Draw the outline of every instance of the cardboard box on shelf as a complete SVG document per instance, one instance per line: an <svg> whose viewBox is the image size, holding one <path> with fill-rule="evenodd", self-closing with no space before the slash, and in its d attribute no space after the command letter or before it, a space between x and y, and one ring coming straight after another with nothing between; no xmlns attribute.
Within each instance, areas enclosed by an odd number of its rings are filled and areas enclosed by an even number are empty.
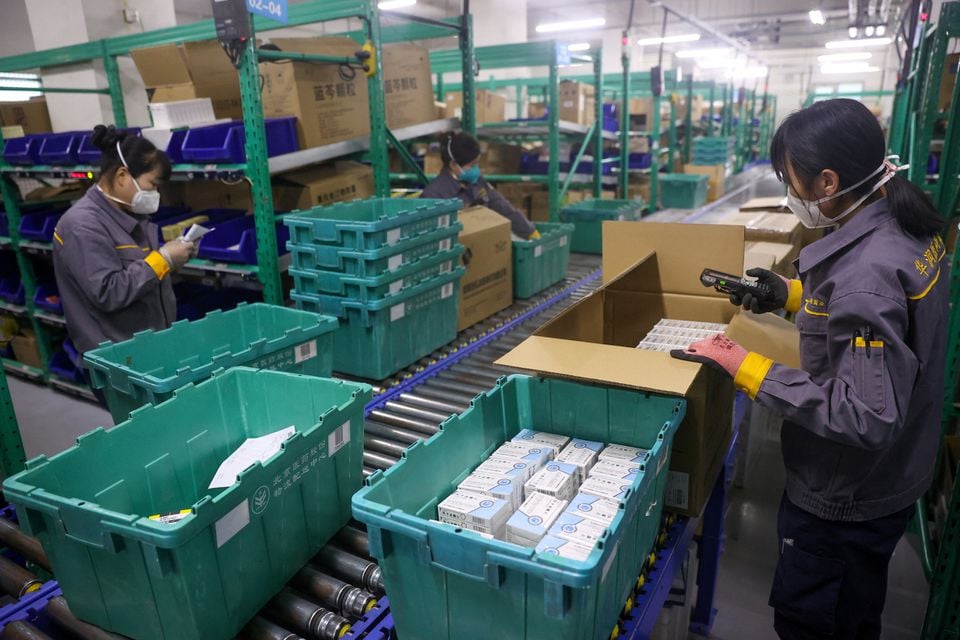
<svg viewBox="0 0 960 640"><path fill-rule="evenodd" d="M958 70L960 66L960 53L954 53L946 56L940 81L938 105L940 111L949 111L954 87L959 77Z"/></svg>
<svg viewBox="0 0 960 640"><path fill-rule="evenodd" d="M350 79L343 78L337 65L314 64L306 62L276 63L265 62L259 65L263 82L263 108L265 117L296 116L301 148L321 146L368 135L370 131L370 123L367 78L360 72ZM283 51L301 53L352 56L358 48L356 42L346 37L316 37L312 38L276 38L271 41Z"/></svg>
<svg viewBox="0 0 960 640"><path fill-rule="evenodd" d="M463 210L458 218L464 227L459 236L459 242L465 246L465 252L462 258L466 271L461 280L461 296L459 310L458 331L471 326L510 305L513 301L512 276L512 252L511 229L509 221L497 213L484 207L478 206Z"/></svg>
<svg viewBox="0 0 960 640"><path fill-rule="evenodd" d="M0 123L5 127L22 127L20 135L29 134L48 133L53 131L45 98L35 98L28 101L14 102L0 102Z"/></svg>
<svg viewBox="0 0 960 640"><path fill-rule="evenodd" d="M16 360L23 364L37 368L42 368L43 365L38 346L35 334L30 330L26 329L21 330L22 335L15 336L10 340Z"/></svg>
<svg viewBox="0 0 960 640"><path fill-rule="evenodd" d="M432 121L438 118L434 100L429 53L426 49L412 44L394 44L383 47L383 63L384 89L387 123L388 128L395 129Z"/></svg>
<svg viewBox="0 0 960 640"><path fill-rule="evenodd" d="M178 45L170 44L134 50L130 52L147 90L150 102L168 102L198 98L208 98L212 100L216 118L242 119L242 109L237 72L216 40L206 40Z"/></svg>
<svg viewBox="0 0 960 640"><path fill-rule="evenodd" d="M550 212L549 195L548 190L544 190L531 193L530 206L530 220L537 222L550 222Z"/></svg>
<svg viewBox="0 0 960 640"><path fill-rule="evenodd" d="M559 120L581 125L591 125L595 119L595 90L592 85L571 81L561 81L559 89L560 108L559 113Z"/></svg>
<svg viewBox="0 0 960 640"><path fill-rule="evenodd" d="M725 184L726 178L732 174L732 166L729 164L705 165L683 164L683 172L689 174L703 174L708 176L708 201L713 201L724 195L726 186Z"/></svg>
<svg viewBox="0 0 960 640"><path fill-rule="evenodd" d="M637 130L650 131L653 126L653 100L650 98L631 98L628 103L630 112L630 126L631 130ZM661 130L665 131L667 127L669 118L669 101L665 99L661 99L660 105L661 121Z"/></svg>
<svg viewBox="0 0 960 640"><path fill-rule="evenodd" d="M201 211L205 209L216 208L241 209L252 212L253 205L251 191L249 183L245 181L235 184L227 184L217 181L188 181L181 186L175 183L164 185L160 192L165 204L181 204L189 207L194 211Z"/></svg>
<svg viewBox="0 0 960 640"><path fill-rule="evenodd" d="M435 117L437 119L445 119L449 117L447 110L446 103L444 102L434 101Z"/></svg>
<svg viewBox="0 0 960 640"><path fill-rule="evenodd" d="M480 167L483 173L490 175L514 175L520 173L521 159L523 155L523 148L519 146L491 142L482 144L482 150L480 158Z"/></svg>
<svg viewBox="0 0 960 640"><path fill-rule="evenodd" d="M685 397L687 401L686 417L675 437L671 469L683 484L667 502L678 512L698 516L711 491L731 434L733 388L728 376L718 374L708 367L673 359L666 353L638 350L634 346L663 318L724 323L729 324L727 334L744 346L790 366L799 366L799 337L794 326L778 317L742 313L724 296L699 284L699 273L706 266L733 273L742 273L744 252L743 228L735 227L624 222L613 222L603 225L603 287L567 309L498 361L503 365L547 375L579 379Z"/></svg>
<svg viewBox="0 0 960 640"><path fill-rule="evenodd" d="M476 123L496 123L505 121L506 97L486 90L477 90L475 93ZM462 92L447 92L446 97L446 108L448 117L462 118Z"/></svg>
<svg viewBox="0 0 960 640"><path fill-rule="evenodd" d="M531 206L531 198L533 194L544 190L543 186L534 184L516 183L499 183L493 186L515 207L529 217Z"/></svg>
<svg viewBox="0 0 960 640"><path fill-rule="evenodd" d="M528 119L542 119L546 118L548 109L546 103L542 102L532 102L528 104Z"/></svg>
<svg viewBox="0 0 960 640"><path fill-rule="evenodd" d="M372 197L374 193L373 171L371 167L359 163L349 162L339 162L334 165L315 166L284 173L274 177L272 183L274 206L277 211L288 211L296 209L307 209L339 202Z"/></svg>

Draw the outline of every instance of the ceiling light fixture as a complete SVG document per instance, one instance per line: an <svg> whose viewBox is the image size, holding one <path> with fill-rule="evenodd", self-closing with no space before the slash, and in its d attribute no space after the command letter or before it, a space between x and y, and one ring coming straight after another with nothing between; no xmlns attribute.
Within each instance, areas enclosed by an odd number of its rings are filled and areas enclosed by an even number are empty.
<svg viewBox="0 0 960 640"><path fill-rule="evenodd" d="M537 33L546 33L603 27L606 23L605 18L592 18L580 20L538 24L535 29Z"/></svg>
<svg viewBox="0 0 960 640"><path fill-rule="evenodd" d="M870 66L864 62L853 62L849 63L824 64L820 66L820 72L824 74L838 74L861 73L867 73L879 71L879 67Z"/></svg>
<svg viewBox="0 0 960 640"><path fill-rule="evenodd" d="M887 46L893 41L888 37L863 39L843 41L831 41L826 43L825 48L830 49L857 48Z"/></svg>
<svg viewBox="0 0 960 640"><path fill-rule="evenodd" d="M825 17L820 9L817 9L808 11L809 18L812 24L821 26L825 25L826 21Z"/></svg>
<svg viewBox="0 0 960 640"><path fill-rule="evenodd" d="M417 0L381 0L378 4L378 9L387 11L414 6L417 2Z"/></svg>
<svg viewBox="0 0 960 640"><path fill-rule="evenodd" d="M869 37L873 37L875 31L875 27L871 25L872 26L867 26L865 29L865 34L869 39Z"/></svg>
<svg viewBox="0 0 960 640"><path fill-rule="evenodd" d="M829 54L818 56L818 61L821 63L830 63L867 60L871 58L872 54L868 52L851 52L849 53L845 53Z"/></svg>
<svg viewBox="0 0 960 640"><path fill-rule="evenodd" d="M852 26L848 28L848 36L851 38L857 38L858 34L858 30L856 26Z"/></svg>
<svg viewBox="0 0 960 640"><path fill-rule="evenodd" d="M876 36L882 36L885 34L886 26L884 25L878 25L876 28Z"/></svg>
<svg viewBox="0 0 960 640"><path fill-rule="evenodd" d="M568 45L567 49L572 52L588 51L591 47L590 43L583 42L585 43L576 43Z"/></svg>
<svg viewBox="0 0 960 640"><path fill-rule="evenodd" d="M688 34L681 34L662 37L645 38L637 41L638 45L643 46L663 44L668 44L688 42L692 42L700 40L702 34L696 33L692 33Z"/></svg>
<svg viewBox="0 0 960 640"><path fill-rule="evenodd" d="M676 52L675 55L680 58L695 58L718 57L730 57L732 53L732 49L728 48L713 48L711 49L687 49Z"/></svg>

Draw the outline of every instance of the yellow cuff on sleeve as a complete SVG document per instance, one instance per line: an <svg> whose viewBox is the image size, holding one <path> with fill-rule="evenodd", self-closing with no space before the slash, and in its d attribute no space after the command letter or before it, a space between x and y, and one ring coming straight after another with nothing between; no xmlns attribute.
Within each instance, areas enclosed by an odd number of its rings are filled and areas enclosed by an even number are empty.
<svg viewBox="0 0 960 640"><path fill-rule="evenodd" d="M750 352L741 364L734 379L734 383L737 388L748 393L750 399L755 399L758 392L763 381L774 363L772 360L754 352Z"/></svg>
<svg viewBox="0 0 960 640"><path fill-rule="evenodd" d="M795 312L799 311L801 306L803 293L802 284L799 279L793 279L789 281L789 290L787 302L784 307L787 312Z"/></svg>
<svg viewBox="0 0 960 640"><path fill-rule="evenodd" d="M158 279L161 280L170 272L170 266L161 254L157 251L153 251L144 258L145 262L150 266L155 273Z"/></svg>

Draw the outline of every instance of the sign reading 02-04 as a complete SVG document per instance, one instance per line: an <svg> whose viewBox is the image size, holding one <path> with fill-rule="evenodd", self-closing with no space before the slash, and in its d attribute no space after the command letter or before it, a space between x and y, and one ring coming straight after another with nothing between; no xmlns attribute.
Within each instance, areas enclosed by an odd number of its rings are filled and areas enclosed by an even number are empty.
<svg viewBox="0 0 960 640"><path fill-rule="evenodd" d="M284 24L288 24L287 0L247 0L247 7L250 12L256 14L275 20Z"/></svg>

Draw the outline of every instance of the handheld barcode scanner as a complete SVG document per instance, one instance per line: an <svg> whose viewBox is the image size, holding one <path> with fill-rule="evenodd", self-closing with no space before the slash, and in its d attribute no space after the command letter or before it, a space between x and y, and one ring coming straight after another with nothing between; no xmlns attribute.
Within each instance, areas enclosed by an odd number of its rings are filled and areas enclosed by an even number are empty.
<svg viewBox="0 0 960 640"><path fill-rule="evenodd" d="M710 269L704 269L700 276L701 283L706 287L712 287L718 291L727 294L734 294L742 298L747 292L761 300L767 299L774 294L768 286L746 278Z"/></svg>

